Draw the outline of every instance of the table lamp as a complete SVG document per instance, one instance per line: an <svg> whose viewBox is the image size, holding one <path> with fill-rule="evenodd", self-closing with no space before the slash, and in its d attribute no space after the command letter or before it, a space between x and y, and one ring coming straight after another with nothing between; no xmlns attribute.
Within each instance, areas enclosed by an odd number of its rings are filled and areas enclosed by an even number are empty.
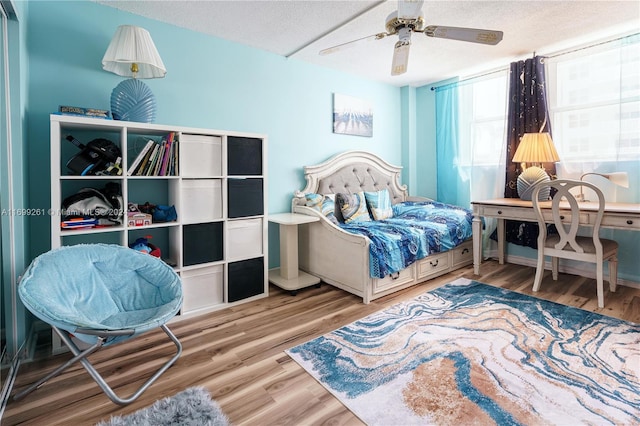
<svg viewBox="0 0 640 426"><path fill-rule="evenodd" d="M537 183L550 181L550 177L543 168L543 163L553 163L560 160L550 135L547 131L542 133L525 133L522 137L520 143L517 148L512 161L515 162L523 163L523 172L518 176L517 183L517 191L520 198L524 200L531 200L533 189ZM539 200L545 200L549 199L550 191L548 188L539 192ZM526 167L526 163L533 163L537 165Z"/></svg>
<svg viewBox="0 0 640 426"><path fill-rule="evenodd" d="M629 188L628 174L625 172L601 173L592 172L588 172L581 175L580 180L581 182L585 176L591 175L595 175L600 176L610 181L616 185L626 188ZM584 196L583 192L583 188L581 185L580 190L580 194L575 198L579 201L587 201Z"/></svg>
<svg viewBox="0 0 640 426"><path fill-rule="evenodd" d="M148 31L140 27L129 25L123 25L118 27L112 39L102 60L103 69L125 77L133 77L123 81L115 87L111 95L111 111L114 119L119 120L151 123L155 120L157 108L155 97L147 85L138 79L165 77L166 69Z"/></svg>

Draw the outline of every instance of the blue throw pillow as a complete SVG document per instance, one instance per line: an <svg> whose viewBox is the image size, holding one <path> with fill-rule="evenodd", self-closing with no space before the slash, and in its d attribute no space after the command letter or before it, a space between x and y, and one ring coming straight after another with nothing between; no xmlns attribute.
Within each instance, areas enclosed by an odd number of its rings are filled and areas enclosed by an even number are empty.
<svg viewBox="0 0 640 426"><path fill-rule="evenodd" d="M393 212L390 195L387 189L374 192L364 192L367 204L370 210L374 220L384 220L393 217Z"/></svg>

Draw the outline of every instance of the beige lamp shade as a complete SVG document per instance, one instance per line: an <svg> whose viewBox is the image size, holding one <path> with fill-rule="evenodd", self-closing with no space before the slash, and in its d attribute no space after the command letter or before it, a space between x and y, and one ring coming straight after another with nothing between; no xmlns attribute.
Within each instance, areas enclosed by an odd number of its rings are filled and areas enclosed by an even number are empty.
<svg viewBox="0 0 640 426"><path fill-rule="evenodd" d="M102 60L103 69L121 76L145 79L148 78L160 78L164 77L166 73L166 69L154 44L148 31L140 27L128 25L123 25L118 27L112 39Z"/></svg>
<svg viewBox="0 0 640 426"><path fill-rule="evenodd" d="M550 135L547 131L543 133L525 133L522 137L520 143L517 148L512 161L520 163L538 164L555 162L560 160ZM520 198L524 200L531 200L532 194L534 189L537 184L550 181L550 177L542 167L535 166L526 168L517 178L517 191ZM539 200L548 200L550 193L549 188L545 188L538 193Z"/></svg>
<svg viewBox="0 0 640 426"><path fill-rule="evenodd" d="M560 160L551 137L547 131L543 133L525 133L521 139L513 158L512 162L527 163L543 163L556 162Z"/></svg>

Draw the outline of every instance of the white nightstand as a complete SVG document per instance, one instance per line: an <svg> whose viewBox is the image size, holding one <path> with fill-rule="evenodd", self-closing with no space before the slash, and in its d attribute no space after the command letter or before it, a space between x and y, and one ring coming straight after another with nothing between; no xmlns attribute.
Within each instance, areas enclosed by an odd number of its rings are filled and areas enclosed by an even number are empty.
<svg viewBox="0 0 640 426"><path fill-rule="evenodd" d="M319 218L302 214L288 213L268 215L268 221L279 224L280 238L280 268L269 270L269 281L281 288L290 291L294 296L297 290L303 288L320 283L320 279L298 269L298 225L308 223L319 221Z"/></svg>

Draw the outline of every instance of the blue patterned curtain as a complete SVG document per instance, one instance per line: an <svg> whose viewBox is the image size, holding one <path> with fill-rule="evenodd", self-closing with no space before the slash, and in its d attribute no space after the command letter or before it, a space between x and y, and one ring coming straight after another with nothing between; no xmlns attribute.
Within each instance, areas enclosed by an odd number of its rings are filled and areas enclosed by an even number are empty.
<svg viewBox="0 0 640 426"><path fill-rule="evenodd" d="M514 163L512 160L522 136L526 133L551 132L551 128L548 110L544 58L538 55L524 61L510 63L508 112L507 121L507 154L505 187L504 194L505 198L518 198L516 183L517 178L522 171L520 163ZM506 221L506 240L511 243L533 248L537 248L538 227L536 223L528 222ZM554 179L556 175L555 164L544 164L546 172Z"/></svg>

